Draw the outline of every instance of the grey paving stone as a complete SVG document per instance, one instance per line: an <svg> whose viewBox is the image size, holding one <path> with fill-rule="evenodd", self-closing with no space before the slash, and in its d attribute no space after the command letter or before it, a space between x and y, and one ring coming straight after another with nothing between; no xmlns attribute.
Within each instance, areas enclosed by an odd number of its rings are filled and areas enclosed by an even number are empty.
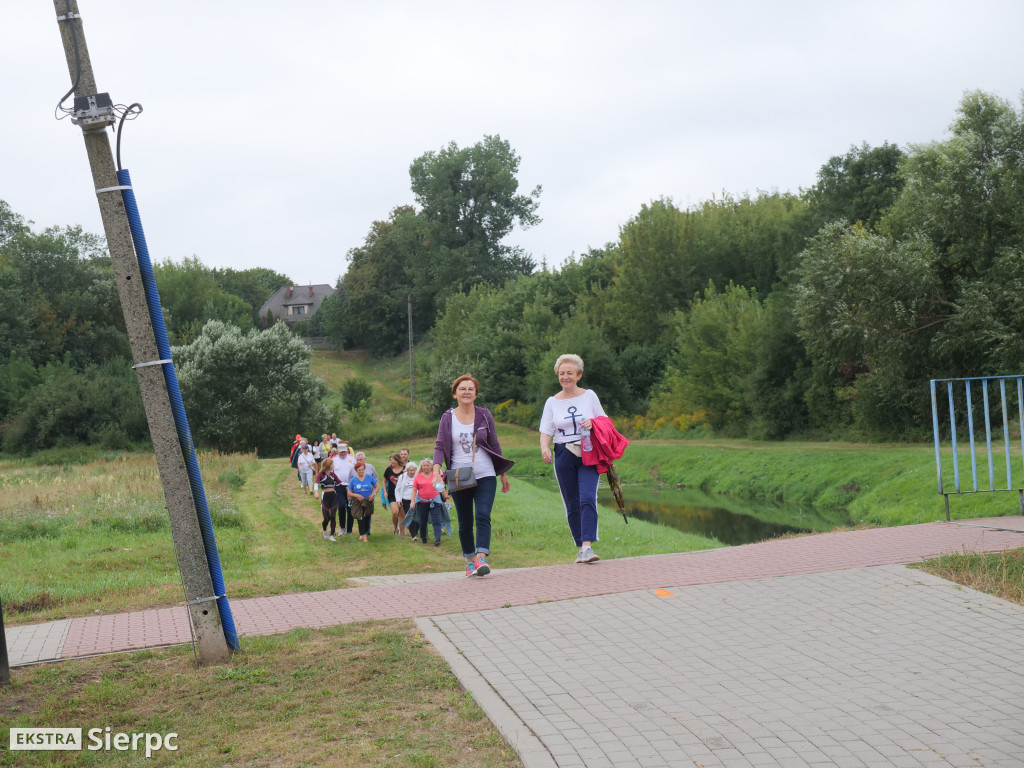
<svg viewBox="0 0 1024 768"><path fill-rule="evenodd" d="M1019 672L1024 609L901 566L881 566L815 574L668 589L677 596L663 599L644 591L464 615L443 616L432 619L499 695L513 702L523 722L545 724L534 731L555 758L568 755L579 742L597 745L615 766L627 755L665 760L669 765L742 766L813 766L911 768L971 765L984 768L1019 759L1024 738L1024 680ZM481 619L494 628L486 637L470 628ZM585 619L587 634L573 629ZM500 612L510 620L489 621Z"/></svg>

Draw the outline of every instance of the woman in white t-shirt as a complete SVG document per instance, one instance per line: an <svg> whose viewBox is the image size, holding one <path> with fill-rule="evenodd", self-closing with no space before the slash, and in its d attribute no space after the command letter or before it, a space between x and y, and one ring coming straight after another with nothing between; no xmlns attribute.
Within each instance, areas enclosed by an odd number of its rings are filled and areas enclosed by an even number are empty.
<svg viewBox="0 0 1024 768"><path fill-rule="evenodd" d="M402 506L404 516L401 522L402 529L412 535L412 525L415 514L415 509L412 505L413 481L418 468L415 462L410 461L406 465L403 473L397 480L395 494Z"/></svg>
<svg viewBox="0 0 1024 768"><path fill-rule="evenodd" d="M589 435L593 418L606 415L596 394L578 385L583 372L583 361L578 355L567 354L559 357L555 364L555 372L562 390L546 401L539 428L542 459L547 463L553 463L556 479L563 499L570 531L579 551L575 563L592 563L600 559L591 546L598 538L597 490L599 475L595 466L583 465L581 443L585 431ZM549 445L554 438L554 454Z"/></svg>

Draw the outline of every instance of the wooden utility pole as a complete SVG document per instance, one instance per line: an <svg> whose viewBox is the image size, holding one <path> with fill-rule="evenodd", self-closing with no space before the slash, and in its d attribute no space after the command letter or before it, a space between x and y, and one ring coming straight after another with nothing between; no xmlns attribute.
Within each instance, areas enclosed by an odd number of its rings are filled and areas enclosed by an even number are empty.
<svg viewBox="0 0 1024 768"><path fill-rule="evenodd" d="M182 448L179 442L140 272L105 124L80 121L130 344L169 515L172 537L184 586L186 602L195 635L198 657L202 664L220 663L231 658L217 606L212 581ZM63 45L76 97L99 95L93 74L77 0L54 0Z"/></svg>

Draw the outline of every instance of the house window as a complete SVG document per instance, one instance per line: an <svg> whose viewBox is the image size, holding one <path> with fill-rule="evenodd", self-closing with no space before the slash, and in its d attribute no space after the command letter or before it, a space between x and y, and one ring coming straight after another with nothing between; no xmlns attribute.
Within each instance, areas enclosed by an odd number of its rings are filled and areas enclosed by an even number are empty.
<svg viewBox="0 0 1024 768"><path fill-rule="evenodd" d="M302 315L306 313L306 305L297 305L295 306L289 306L289 314L294 315Z"/></svg>

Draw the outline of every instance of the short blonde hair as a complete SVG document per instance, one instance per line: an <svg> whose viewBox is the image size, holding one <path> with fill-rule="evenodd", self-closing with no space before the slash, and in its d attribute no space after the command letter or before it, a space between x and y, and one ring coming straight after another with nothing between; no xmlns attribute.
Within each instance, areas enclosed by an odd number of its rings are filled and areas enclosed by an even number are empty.
<svg viewBox="0 0 1024 768"><path fill-rule="evenodd" d="M563 354L557 358L554 367L554 371L557 376L559 367L564 363L570 363L574 365L578 372L582 373L584 369L583 359L579 356L574 354Z"/></svg>

